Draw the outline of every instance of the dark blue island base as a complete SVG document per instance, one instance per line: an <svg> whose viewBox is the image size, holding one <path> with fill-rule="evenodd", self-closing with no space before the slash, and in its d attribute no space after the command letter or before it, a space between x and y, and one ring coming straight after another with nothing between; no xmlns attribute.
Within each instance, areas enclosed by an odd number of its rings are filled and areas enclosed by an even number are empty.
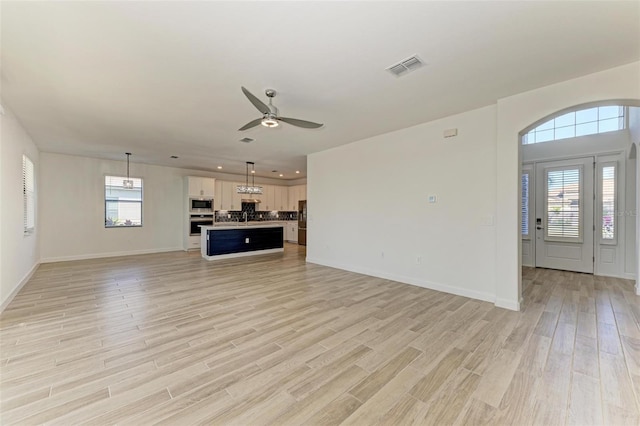
<svg viewBox="0 0 640 426"><path fill-rule="evenodd" d="M284 229L282 225L276 226L272 225L266 226L240 226L230 227L203 227L203 232L201 250L203 257L209 260L244 256L278 252L284 251Z"/></svg>

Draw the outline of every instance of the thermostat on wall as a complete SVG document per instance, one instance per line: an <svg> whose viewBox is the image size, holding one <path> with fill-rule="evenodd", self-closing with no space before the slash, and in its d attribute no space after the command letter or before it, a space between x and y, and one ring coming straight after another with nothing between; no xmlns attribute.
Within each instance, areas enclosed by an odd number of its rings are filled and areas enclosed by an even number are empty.
<svg viewBox="0 0 640 426"><path fill-rule="evenodd" d="M436 203L437 201L437 196L435 195L429 195L428 198L428 203Z"/></svg>

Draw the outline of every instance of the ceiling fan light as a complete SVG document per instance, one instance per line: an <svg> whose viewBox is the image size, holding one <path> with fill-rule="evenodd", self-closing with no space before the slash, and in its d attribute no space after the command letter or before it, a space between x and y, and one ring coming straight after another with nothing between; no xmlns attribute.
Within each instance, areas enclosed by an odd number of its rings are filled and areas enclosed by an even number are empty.
<svg viewBox="0 0 640 426"><path fill-rule="evenodd" d="M277 127L279 124L277 120L273 118L267 117L262 120L261 123L263 126L271 128L272 127Z"/></svg>

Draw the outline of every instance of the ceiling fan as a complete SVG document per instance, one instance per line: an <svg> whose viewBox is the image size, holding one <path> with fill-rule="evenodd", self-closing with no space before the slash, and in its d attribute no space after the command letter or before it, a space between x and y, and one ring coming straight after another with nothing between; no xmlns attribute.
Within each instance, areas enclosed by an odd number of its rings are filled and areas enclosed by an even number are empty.
<svg viewBox="0 0 640 426"><path fill-rule="evenodd" d="M241 87L242 91L249 100L263 115L263 117L254 120L246 124L238 130L243 131L261 124L266 127L277 127L280 121L299 127L311 129L323 126L323 124L321 124L304 120L284 117L279 117L278 110L272 103L272 99L276 96L276 91L272 89L268 89L264 92L269 99L269 104L267 105L260 100L244 87Z"/></svg>

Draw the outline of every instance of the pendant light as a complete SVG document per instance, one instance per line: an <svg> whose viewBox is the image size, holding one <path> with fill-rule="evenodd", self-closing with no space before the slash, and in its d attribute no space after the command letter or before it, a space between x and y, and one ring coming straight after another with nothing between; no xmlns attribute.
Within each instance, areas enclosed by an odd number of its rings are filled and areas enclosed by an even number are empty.
<svg viewBox="0 0 640 426"><path fill-rule="evenodd" d="M254 162L246 162L246 170L245 185L237 185L237 193L242 194L262 194L262 186L255 186L255 167ZM253 184L249 185L249 168L251 166L252 183Z"/></svg>
<svg viewBox="0 0 640 426"><path fill-rule="evenodd" d="M123 181L123 187L126 189L133 189L134 185L134 181L130 179L130 158L131 154L132 153L129 152L125 153L127 157L127 179Z"/></svg>

